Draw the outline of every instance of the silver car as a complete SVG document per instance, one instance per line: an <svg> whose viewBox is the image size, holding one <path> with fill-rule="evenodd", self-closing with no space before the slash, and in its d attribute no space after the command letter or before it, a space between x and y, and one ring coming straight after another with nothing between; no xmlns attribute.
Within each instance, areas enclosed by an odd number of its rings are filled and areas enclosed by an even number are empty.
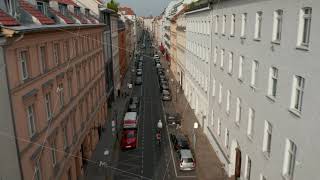
<svg viewBox="0 0 320 180"><path fill-rule="evenodd" d="M190 149L181 149L178 154L180 162L179 165L181 171L187 171L194 170L195 168L195 161L192 154Z"/></svg>
<svg viewBox="0 0 320 180"><path fill-rule="evenodd" d="M162 90L162 100L165 101L171 101L172 99L170 92L167 90Z"/></svg>

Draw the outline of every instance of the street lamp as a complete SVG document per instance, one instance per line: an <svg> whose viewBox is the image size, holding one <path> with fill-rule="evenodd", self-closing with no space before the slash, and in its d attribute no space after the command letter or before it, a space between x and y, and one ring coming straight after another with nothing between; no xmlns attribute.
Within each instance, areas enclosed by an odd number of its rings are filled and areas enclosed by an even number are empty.
<svg viewBox="0 0 320 180"><path fill-rule="evenodd" d="M195 152L196 140L196 135L195 132L197 128L198 130L198 123L196 122L194 122L193 131L193 148Z"/></svg>

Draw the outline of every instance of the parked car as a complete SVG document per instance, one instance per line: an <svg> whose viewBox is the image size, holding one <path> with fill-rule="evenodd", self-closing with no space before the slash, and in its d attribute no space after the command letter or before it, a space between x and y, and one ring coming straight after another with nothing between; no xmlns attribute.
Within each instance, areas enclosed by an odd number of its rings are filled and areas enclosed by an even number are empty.
<svg viewBox="0 0 320 180"><path fill-rule="evenodd" d="M138 76L142 76L142 70L138 69L137 68L136 75Z"/></svg>
<svg viewBox="0 0 320 180"><path fill-rule="evenodd" d="M162 90L162 100L165 101L171 101L172 99L170 92L167 90Z"/></svg>
<svg viewBox="0 0 320 180"><path fill-rule="evenodd" d="M128 108L128 112L138 112L138 105L134 103L130 104L129 104Z"/></svg>
<svg viewBox="0 0 320 180"><path fill-rule="evenodd" d="M168 126L169 125L181 125L181 121L180 114L178 113L166 113L166 118Z"/></svg>
<svg viewBox="0 0 320 180"><path fill-rule="evenodd" d="M136 76L135 85L142 85L142 78L143 77L139 76L137 78Z"/></svg>
<svg viewBox="0 0 320 180"><path fill-rule="evenodd" d="M126 112L123 122L123 129L136 129L137 127L138 120L137 117L137 112Z"/></svg>
<svg viewBox="0 0 320 180"><path fill-rule="evenodd" d="M159 55L155 54L154 57L154 59L156 59L160 58Z"/></svg>
<svg viewBox="0 0 320 180"><path fill-rule="evenodd" d="M139 105L140 101L139 97L135 96L131 97L129 101L131 105L132 104L135 104Z"/></svg>
<svg viewBox="0 0 320 180"><path fill-rule="evenodd" d="M188 138L184 135L182 134L173 135L175 134L170 134L170 137L173 144L175 150L178 151L182 149L190 149Z"/></svg>
<svg viewBox="0 0 320 180"><path fill-rule="evenodd" d="M179 167L181 171L187 171L194 170L196 165L195 162L195 161L192 154L190 149L183 149L179 151L178 156L180 163L179 162Z"/></svg>
<svg viewBox="0 0 320 180"><path fill-rule="evenodd" d="M137 146L137 130L131 129L129 130L124 130L122 131L121 146L122 150L130 149L138 147Z"/></svg>
<svg viewBox="0 0 320 180"><path fill-rule="evenodd" d="M169 90L169 86L165 83L161 83L163 84L160 84L160 92L162 92L164 90Z"/></svg>
<svg viewBox="0 0 320 180"><path fill-rule="evenodd" d="M157 63L156 66L157 68L161 68L161 64L159 63Z"/></svg>

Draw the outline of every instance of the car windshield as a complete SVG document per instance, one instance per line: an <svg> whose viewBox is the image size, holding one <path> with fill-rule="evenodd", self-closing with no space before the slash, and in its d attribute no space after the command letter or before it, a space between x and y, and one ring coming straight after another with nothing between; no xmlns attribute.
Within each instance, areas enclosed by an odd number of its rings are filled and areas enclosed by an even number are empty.
<svg viewBox="0 0 320 180"><path fill-rule="evenodd" d="M193 159L191 158L183 158L183 162L188 163L192 163L193 161Z"/></svg>
<svg viewBox="0 0 320 180"><path fill-rule="evenodd" d="M134 132L131 132L127 133L126 137L129 139L130 138L134 138L135 136Z"/></svg>

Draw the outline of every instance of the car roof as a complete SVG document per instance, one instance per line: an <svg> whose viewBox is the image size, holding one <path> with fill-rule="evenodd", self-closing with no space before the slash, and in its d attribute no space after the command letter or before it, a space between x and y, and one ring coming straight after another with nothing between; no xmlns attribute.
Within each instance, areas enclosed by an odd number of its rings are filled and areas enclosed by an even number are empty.
<svg viewBox="0 0 320 180"><path fill-rule="evenodd" d="M125 115L124 119L127 120L136 120L137 118L137 112L127 112Z"/></svg>
<svg viewBox="0 0 320 180"><path fill-rule="evenodd" d="M180 150L181 158L193 158L193 156L191 152L191 150L187 149L182 149Z"/></svg>

